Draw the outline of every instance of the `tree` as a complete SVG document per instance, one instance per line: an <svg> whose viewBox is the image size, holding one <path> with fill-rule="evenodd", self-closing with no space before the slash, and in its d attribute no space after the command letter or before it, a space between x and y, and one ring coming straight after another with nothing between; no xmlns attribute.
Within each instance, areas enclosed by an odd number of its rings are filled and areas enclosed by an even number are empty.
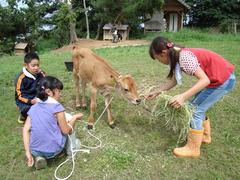
<svg viewBox="0 0 240 180"><path fill-rule="evenodd" d="M230 19L240 19L240 13L239 15L240 9L240 1L238 0L186 0L186 1L191 7L190 11L187 13L189 17L189 21L188 25L202 28L209 27L215 27L219 25L223 20Z"/></svg>
<svg viewBox="0 0 240 180"><path fill-rule="evenodd" d="M45 25L52 24L52 20L49 15L53 14L58 8L60 3L58 1L40 0L22 0L21 2L26 5L23 7L18 7L18 3L21 0L7 0L8 6L4 8L0 6L1 19L0 24L0 37L6 39L10 40L14 43L19 41L18 38L21 37L21 41L24 39L31 46L35 46L38 39L42 32ZM13 47L12 48L13 51Z"/></svg>
<svg viewBox="0 0 240 180"><path fill-rule="evenodd" d="M145 14L148 13L153 14L154 9L160 9L164 1L162 0L91 0L91 3L93 7L93 9L95 13L93 19L98 20L97 36L98 34L99 36L99 30L100 31L103 24L111 22L112 23L120 22L124 24L125 23L129 24L131 27L138 28L140 25L145 19Z"/></svg>
<svg viewBox="0 0 240 180"><path fill-rule="evenodd" d="M84 7L86 19L86 23L87 33L87 37L85 38L89 39L89 29L88 16L88 12L86 6L86 2L87 1L83 0Z"/></svg>
<svg viewBox="0 0 240 180"><path fill-rule="evenodd" d="M70 17L70 23L69 21L70 27L70 43L74 43L77 42L76 28L75 27L76 25L75 24L76 18L74 18L73 10L71 0L68 0L68 5Z"/></svg>
<svg viewBox="0 0 240 180"><path fill-rule="evenodd" d="M17 14L16 12L12 13L12 11L10 9L0 6L0 39L6 38L12 36L12 35L15 36L19 33L17 33L17 28L23 29L19 26L20 24L19 20L18 22Z"/></svg>
<svg viewBox="0 0 240 180"><path fill-rule="evenodd" d="M145 13L152 13L155 8L160 9L163 2L163 0L81 0L83 1L75 0L7 0L10 5L6 8L0 7L0 37L6 40L14 43L19 36L24 37L29 44L35 46L40 46L41 43L50 44L47 46L56 45L59 47L68 43L72 43L76 42L78 36L83 36L87 37L96 35L96 40L101 34L103 24L111 22L120 22L124 24L129 24L134 29L138 29L141 22L143 22L145 18ZM26 6L19 8L17 6L20 1ZM12 43L7 43L12 45Z"/></svg>

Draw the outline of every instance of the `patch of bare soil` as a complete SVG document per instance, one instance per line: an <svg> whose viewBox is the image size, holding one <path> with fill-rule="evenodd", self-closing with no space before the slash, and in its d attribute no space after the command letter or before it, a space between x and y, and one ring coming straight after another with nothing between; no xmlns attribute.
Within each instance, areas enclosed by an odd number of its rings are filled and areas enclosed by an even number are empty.
<svg viewBox="0 0 240 180"><path fill-rule="evenodd" d="M76 44L79 46L83 48L88 48L92 49L101 48L112 47L121 46L138 45L149 44L151 43L145 40L138 39L134 40L125 40L117 43L113 43L110 41L90 40L92 39L80 39ZM56 53L66 51L71 51L73 48L74 44L70 44L65 46L64 46L61 48L54 50L53 50L50 52Z"/></svg>

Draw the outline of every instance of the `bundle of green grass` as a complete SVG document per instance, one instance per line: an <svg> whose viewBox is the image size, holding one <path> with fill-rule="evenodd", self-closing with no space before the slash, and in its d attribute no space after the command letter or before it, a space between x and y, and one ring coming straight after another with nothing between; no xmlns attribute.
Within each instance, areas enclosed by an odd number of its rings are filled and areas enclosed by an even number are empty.
<svg viewBox="0 0 240 180"><path fill-rule="evenodd" d="M143 103L143 108L151 113L152 117L156 117L162 121L167 129L173 131L173 133L179 133L178 143L182 141L185 141L188 134L190 122L194 119L191 118L193 117L194 107L190 104L186 102L179 108L173 108L169 105L169 101L174 98L173 97L165 92L163 92L153 99L153 100L149 101L144 98L143 97L142 105ZM153 88L152 86L152 88L146 90L142 90L141 94L139 95L144 96L150 92Z"/></svg>

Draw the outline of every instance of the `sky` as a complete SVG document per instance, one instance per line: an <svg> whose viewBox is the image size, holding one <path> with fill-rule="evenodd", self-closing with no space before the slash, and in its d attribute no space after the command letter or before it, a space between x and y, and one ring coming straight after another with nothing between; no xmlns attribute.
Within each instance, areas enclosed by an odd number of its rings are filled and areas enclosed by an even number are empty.
<svg viewBox="0 0 240 180"><path fill-rule="evenodd" d="M0 0L0 4L4 7L8 6L8 4L6 0ZM24 7L24 3L23 5L22 2L19 2L18 4L18 8L23 7Z"/></svg>
<svg viewBox="0 0 240 180"><path fill-rule="evenodd" d="M0 4L4 7L5 7L9 4L4 0L0 0Z"/></svg>

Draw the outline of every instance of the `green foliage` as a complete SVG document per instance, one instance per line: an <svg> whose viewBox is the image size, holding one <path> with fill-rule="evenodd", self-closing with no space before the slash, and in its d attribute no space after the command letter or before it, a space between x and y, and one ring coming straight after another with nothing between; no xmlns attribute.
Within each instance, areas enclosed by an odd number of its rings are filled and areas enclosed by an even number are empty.
<svg viewBox="0 0 240 180"><path fill-rule="evenodd" d="M240 32L240 19L239 21L233 20L229 20L231 19L227 20L226 20L222 22L219 26L219 31L222 33L228 33L237 34L235 33Z"/></svg>
<svg viewBox="0 0 240 180"><path fill-rule="evenodd" d="M50 38L52 38L55 43L59 47L69 43L70 31L69 26L70 18L72 22L73 20L73 19L69 13L69 9L67 5L68 4L62 4L59 9L53 16L53 22L54 22L56 27L52 30L50 32Z"/></svg>
<svg viewBox="0 0 240 180"><path fill-rule="evenodd" d="M140 24L138 23L143 21L145 16L145 13L149 13L151 14L153 13L153 9L160 9L164 1L160 0L138 0L140 1L132 0L120 0L118 1L114 0L108 1L110 0L92 0L91 2L93 6L99 14L98 18L100 19L104 18L104 22L106 23L113 22L111 23L116 23L120 21L122 23L130 24L130 26L136 26Z"/></svg>
<svg viewBox="0 0 240 180"><path fill-rule="evenodd" d="M35 49L38 53L42 53L48 51L59 48L58 43L57 43L55 38L48 38L40 37L37 42L36 48Z"/></svg>
<svg viewBox="0 0 240 180"><path fill-rule="evenodd" d="M11 39L13 43L17 42L20 35L24 41L27 41L29 45L35 47L37 40L41 35L43 26L46 25L52 24L52 20L50 15L54 13L57 10L60 3L57 1L53 1L49 2L49 0L23 0L22 3L26 6L19 8L17 2L20 2L20 0L14 1L16 0L7 0L10 6L4 7L0 6L0 12L1 16L0 21L0 39L4 38L7 39ZM3 52L5 53L9 53L9 50ZM10 52L13 53L13 46Z"/></svg>
<svg viewBox="0 0 240 180"><path fill-rule="evenodd" d="M15 46L14 40L11 38L2 38L4 39L0 40L0 54L8 54L12 55L14 46Z"/></svg>
<svg viewBox="0 0 240 180"><path fill-rule="evenodd" d="M6 38L10 36L13 32L16 35L14 31L15 31L15 26L14 28L16 21L15 23L14 16L13 14L12 14L10 9L4 8L1 6L0 7L0 15L1 13L0 22L0 39Z"/></svg>
<svg viewBox="0 0 240 180"><path fill-rule="evenodd" d="M4 54L12 54L14 49L14 44L16 40L17 42L17 35L21 34L24 30L24 29L22 26L22 13L17 10L16 10L12 12L12 10L5 7L0 6L0 48L0 52Z"/></svg>
<svg viewBox="0 0 240 180"><path fill-rule="evenodd" d="M177 33L173 33L167 32L169 33L164 33L164 36L173 41L174 42L188 42L193 41L193 43L204 42L212 42L217 41L215 42L228 41L240 41L240 36L236 36L232 34L227 34L227 35L216 33L212 33L212 29L210 28L201 29L191 28L183 28ZM146 39L151 40L156 36L162 35L158 33L150 33L146 38Z"/></svg>
<svg viewBox="0 0 240 180"><path fill-rule="evenodd" d="M211 27L217 27L223 20L230 19L240 19L240 13L239 15L240 9L240 2L237 0L186 0L186 1L191 7L191 8L188 13L189 21L188 25L190 26L202 28Z"/></svg>
<svg viewBox="0 0 240 180"><path fill-rule="evenodd" d="M134 36L138 37L141 35L139 34L140 24L144 21L145 17L145 13L149 13L152 14L154 8L159 9L163 3L163 1L161 0L138 0L140 1L132 0L117 0L119 1L114 0L108 1L110 0L90 0L92 9L89 13L90 23L90 28L91 34L96 34L97 27L100 26L100 29L102 29L103 25L110 23L117 23L119 22L123 24L127 24L130 25L130 26L133 31L130 33L134 34ZM84 29L84 26L79 28Z"/></svg>

